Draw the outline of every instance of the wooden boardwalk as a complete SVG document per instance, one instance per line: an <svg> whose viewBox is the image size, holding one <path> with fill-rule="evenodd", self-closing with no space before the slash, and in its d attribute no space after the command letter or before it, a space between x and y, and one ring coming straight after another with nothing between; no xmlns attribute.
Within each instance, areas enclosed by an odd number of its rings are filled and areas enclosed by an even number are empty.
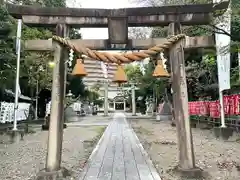
<svg viewBox="0 0 240 180"><path fill-rule="evenodd" d="M111 121L106 130L104 134L100 140L97 146L90 157L88 162L85 168L82 173L80 180L161 180L157 172L147 154L143 148L139 140L133 130L129 125L126 120L124 116L118 116Z"/></svg>

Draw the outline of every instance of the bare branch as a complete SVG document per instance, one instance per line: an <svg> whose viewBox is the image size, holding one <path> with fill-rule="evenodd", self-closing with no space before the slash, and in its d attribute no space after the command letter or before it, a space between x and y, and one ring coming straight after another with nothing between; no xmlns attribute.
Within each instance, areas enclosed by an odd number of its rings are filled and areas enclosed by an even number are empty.
<svg viewBox="0 0 240 180"><path fill-rule="evenodd" d="M205 26L199 26L199 28L209 31L213 33L223 34L229 36L230 36L233 41L240 41L240 36L235 36L229 33L223 29L216 26L212 24L211 25Z"/></svg>

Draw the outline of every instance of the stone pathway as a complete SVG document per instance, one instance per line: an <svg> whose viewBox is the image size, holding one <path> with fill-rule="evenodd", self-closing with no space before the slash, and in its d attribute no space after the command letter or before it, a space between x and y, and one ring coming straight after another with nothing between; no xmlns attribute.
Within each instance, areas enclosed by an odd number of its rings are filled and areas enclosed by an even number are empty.
<svg viewBox="0 0 240 180"><path fill-rule="evenodd" d="M68 127L87 126L109 126L107 125L111 122L112 118L111 117L97 116L89 116L83 117L76 116L69 118L69 120L71 122L66 123Z"/></svg>
<svg viewBox="0 0 240 180"><path fill-rule="evenodd" d="M88 163L82 173L80 180L161 180L157 172L147 154L143 148L139 140L133 130L129 125L126 120L123 114L116 115L107 128L104 134L100 140L97 146L90 157Z"/></svg>

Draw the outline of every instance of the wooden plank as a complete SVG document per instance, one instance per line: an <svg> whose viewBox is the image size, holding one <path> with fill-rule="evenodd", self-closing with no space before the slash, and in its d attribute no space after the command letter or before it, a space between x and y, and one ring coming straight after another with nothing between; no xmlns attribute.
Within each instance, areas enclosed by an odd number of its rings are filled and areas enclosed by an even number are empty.
<svg viewBox="0 0 240 180"><path fill-rule="evenodd" d="M55 27L57 23L58 24L69 24L67 25L73 28L99 28L99 27L103 28L107 28L108 26L108 18L104 17L75 17L65 16L67 17L59 16L45 16L27 15L23 15L22 17L23 23L31 27ZM128 16L128 27L141 27L146 26L153 27L166 26L170 23L174 21L178 21L182 23L180 24L187 25L205 25L210 23L212 19L211 20L211 15L206 13L200 13L194 14L188 13L190 14L177 14L179 15L173 14L156 15L138 16Z"/></svg>
<svg viewBox="0 0 240 180"><path fill-rule="evenodd" d="M115 150L116 138L116 134L118 129L117 128L117 123L114 121L113 121L112 131L109 143L108 142L106 153L105 153L101 168L100 173L99 171L98 179L101 180L111 180L112 176L112 172L113 168L114 159L116 148Z"/></svg>
<svg viewBox="0 0 240 180"><path fill-rule="evenodd" d="M178 22L184 25L200 25L209 24L212 18L211 17L213 12L227 9L229 2L224 1L217 4L211 4L213 3L205 4L177 5L173 6L149 7L128 8L116 9L95 9L73 8L50 8L46 7L26 6L22 6L10 4L7 4L7 8L9 13L14 17L19 19L22 18L24 23L28 25L37 26L54 26L57 24L67 24L72 27L78 28L89 27L107 27L108 23L107 18L124 17L128 17L128 26L140 26L138 27L147 26L165 26L172 22Z"/></svg>
<svg viewBox="0 0 240 180"><path fill-rule="evenodd" d="M229 1L224 1L219 3L217 5L212 3L204 4L199 4L177 5L170 6L150 7L143 7L131 8L109 9L102 9L80 8L53 8L45 7L29 6L23 5L23 6L11 4L7 3L7 8L9 13L13 16L20 19L22 15L50 16L54 16L85 17L110 17L143 16L155 15L176 14L180 14L203 13L211 13L217 10L224 10L228 7Z"/></svg>
<svg viewBox="0 0 240 180"><path fill-rule="evenodd" d="M133 131L132 132L130 128L129 129L127 132L127 136L128 136L131 143L133 153L136 164L139 174L141 180L144 179L150 180L154 180L149 167L145 160L145 159L142 154L140 149L137 144L137 142L134 136Z"/></svg>
<svg viewBox="0 0 240 180"><path fill-rule="evenodd" d="M51 51L55 50L53 48L53 44L52 40L27 40L25 41L24 42L24 49L30 51Z"/></svg>
<svg viewBox="0 0 240 180"><path fill-rule="evenodd" d="M124 156L123 139L123 135L122 133L123 129L122 125L118 124L117 133L116 145L116 149L115 154L113 167L112 180L125 180L125 173Z"/></svg>
<svg viewBox="0 0 240 180"><path fill-rule="evenodd" d="M142 180L160 180L160 177L158 178L153 177L152 171L147 162L147 160L139 146L139 139L138 142L132 129L128 124L124 117L115 117L104 134L105 136L101 142L97 151L98 152L94 151L94 156L90 156L91 163L87 165L89 167L85 171L84 175L81 180ZM98 170L101 162L101 167L100 171ZM96 161L98 163L96 166ZM105 152L102 151L105 149Z"/></svg>
<svg viewBox="0 0 240 180"><path fill-rule="evenodd" d="M138 145L139 150L144 158L146 163L147 164L152 176L154 180L161 180L161 178L158 173L151 160L148 154L143 147L141 143L133 129L131 127L131 130L133 134L133 138L135 139L136 143L137 147Z"/></svg>
<svg viewBox="0 0 240 180"><path fill-rule="evenodd" d="M185 44L184 42L183 44L183 48L185 49L202 48L210 48L215 47L215 38L212 36L202 36L190 37L186 36Z"/></svg>
<svg viewBox="0 0 240 180"><path fill-rule="evenodd" d="M186 41L184 45L185 50L186 49L197 48L208 48L215 47L215 41L213 36L199 36L195 37L186 37ZM52 45L52 40L26 40L24 44L26 50L33 51L51 51L53 46ZM132 49L135 50L140 50L149 48L155 45L161 44L167 41L167 39L165 38L150 38L145 40L137 39L133 39L132 42ZM93 40L88 40L81 39L77 40L70 40L71 42L77 46L82 46L97 50L107 50L105 44L106 40L105 39ZM117 49L110 49L113 50L119 50Z"/></svg>
<svg viewBox="0 0 240 180"><path fill-rule="evenodd" d="M90 158L86 168L84 170L81 175L81 176L80 180L97 180L98 175L101 169L102 162L106 151L107 149L108 143L110 140L111 135L112 131L112 122L111 122L105 131L103 135L103 138L101 144L99 144L99 146Z"/></svg>
<svg viewBox="0 0 240 180"><path fill-rule="evenodd" d="M123 137L124 155L124 159L126 174L126 180L140 180L139 174L136 163L132 149L131 144L131 142L128 136L127 129L126 125L125 124L123 131Z"/></svg>

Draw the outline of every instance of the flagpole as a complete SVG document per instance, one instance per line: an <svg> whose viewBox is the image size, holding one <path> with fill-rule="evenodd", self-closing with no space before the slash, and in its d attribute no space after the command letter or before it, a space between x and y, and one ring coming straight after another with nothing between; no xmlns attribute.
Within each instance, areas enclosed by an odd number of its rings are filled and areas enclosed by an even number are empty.
<svg viewBox="0 0 240 180"><path fill-rule="evenodd" d="M224 107L223 98L223 93L220 89L219 87L219 94L220 108L220 112L221 126L222 128L226 128L225 119Z"/></svg>
<svg viewBox="0 0 240 180"><path fill-rule="evenodd" d="M17 36L16 46L17 50L17 63L16 72L15 89L15 96L14 111L14 115L13 130L17 130L17 112L18 108L19 92L19 80L20 68L20 64L21 42L21 36L22 20L20 19L18 19Z"/></svg>

